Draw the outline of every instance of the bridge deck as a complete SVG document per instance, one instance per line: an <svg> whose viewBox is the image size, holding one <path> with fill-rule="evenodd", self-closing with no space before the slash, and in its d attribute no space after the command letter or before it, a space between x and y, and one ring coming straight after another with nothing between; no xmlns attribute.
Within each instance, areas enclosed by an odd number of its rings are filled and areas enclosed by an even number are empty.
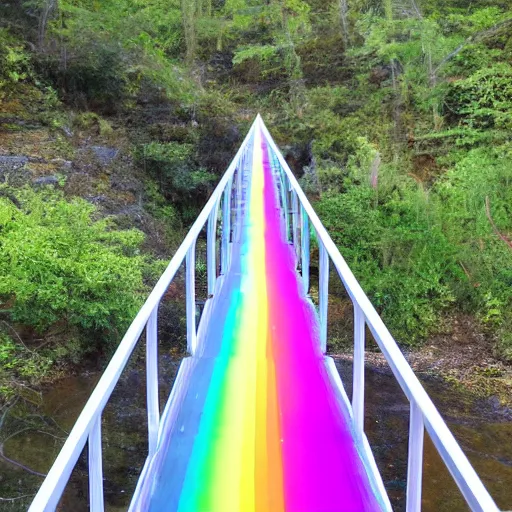
<svg viewBox="0 0 512 512"><path fill-rule="evenodd" d="M166 417L158 451L142 482L131 509L156 511L231 512L272 511L313 512L382 510L355 443L348 412L326 367L326 361L320 349L316 312L304 293L295 269L292 245L286 244L277 183L269 163L269 148L258 130L254 138L252 168L244 177L245 197L241 204L240 225L234 230L231 263L225 276L220 279L210 310L210 319L195 356L184 360L170 403L170 412Z"/></svg>

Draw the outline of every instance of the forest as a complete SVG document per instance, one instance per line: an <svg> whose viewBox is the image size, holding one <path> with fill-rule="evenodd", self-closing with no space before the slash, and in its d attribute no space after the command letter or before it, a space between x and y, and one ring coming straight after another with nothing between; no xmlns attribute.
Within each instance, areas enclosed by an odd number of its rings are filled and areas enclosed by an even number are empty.
<svg viewBox="0 0 512 512"><path fill-rule="evenodd" d="M115 0L9 0L0 3L0 394L5 399L64 373L73 365L108 357L227 166L256 114L260 112L338 247L401 347L415 349L462 317L489 342L494 357L506 363L512 361L512 7L507 0ZM343 340L331 337L330 350L343 350Z"/></svg>

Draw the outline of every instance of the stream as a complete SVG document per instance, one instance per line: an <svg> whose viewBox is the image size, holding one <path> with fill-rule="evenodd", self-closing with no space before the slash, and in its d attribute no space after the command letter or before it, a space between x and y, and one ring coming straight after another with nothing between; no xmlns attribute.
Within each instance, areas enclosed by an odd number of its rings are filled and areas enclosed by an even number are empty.
<svg viewBox="0 0 512 512"><path fill-rule="evenodd" d="M44 391L39 406L23 400L16 403L4 418L0 437L3 452L0 461L0 510L7 512L25 511L42 481L41 475L48 471L77 417L99 378L98 372L62 379ZM500 407L493 399L481 400L436 378L422 376L422 382L501 510L512 509L512 411ZM111 512L126 510L146 454L145 374L140 360L132 362L117 387L103 415L104 482L106 510ZM366 395L365 428L395 511L405 510L409 405L393 376L384 369L366 367ZM455 512L468 510L456 486L426 434L424 454L423 499L422 511L427 512ZM67 487L58 510L65 512L87 512L87 471L86 454L82 454ZM162 409L179 365L177 358L162 356L160 371L160 396ZM351 363L340 359L336 362L349 396L351 396Z"/></svg>

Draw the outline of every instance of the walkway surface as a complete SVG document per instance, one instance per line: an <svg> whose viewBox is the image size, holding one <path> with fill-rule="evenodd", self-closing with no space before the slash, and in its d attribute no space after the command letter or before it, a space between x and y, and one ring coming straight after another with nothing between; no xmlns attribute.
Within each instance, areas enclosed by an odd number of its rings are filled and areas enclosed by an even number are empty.
<svg viewBox="0 0 512 512"><path fill-rule="evenodd" d="M194 512L259 512L282 511L298 512L371 511L381 510L354 440L347 411L328 372L320 347L317 317L311 302L307 299L295 268L292 246L286 243L279 199L278 182L269 163L269 149L260 132L255 132L251 167L243 175L245 196L241 205L241 223L234 231L231 264L224 278L220 280L213 300L210 319L197 354L187 360L173 396L172 410L165 420L163 440L143 482L136 506L137 510Z"/></svg>

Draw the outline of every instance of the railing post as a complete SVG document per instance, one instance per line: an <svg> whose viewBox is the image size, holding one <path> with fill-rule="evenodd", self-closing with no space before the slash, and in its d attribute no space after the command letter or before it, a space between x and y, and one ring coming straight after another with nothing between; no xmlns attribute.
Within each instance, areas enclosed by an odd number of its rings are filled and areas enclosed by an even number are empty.
<svg viewBox="0 0 512 512"><path fill-rule="evenodd" d="M282 178L281 182L282 186L282 193L283 209L285 217L285 224L286 234L285 241L288 242L289 240L289 220L288 197L288 191L287 178L283 171L282 174Z"/></svg>
<svg viewBox="0 0 512 512"><path fill-rule="evenodd" d="M352 406L354 417L355 428L358 435L364 434L364 403L365 381L364 367L365 355L365 319L364 314L359 305L354 302L354 344L353 367L353 383Z"/></svg>
<svg viewBox="0 0 512 512"><path fill-rule="evenodd" d="M195 268L196 256L195 252L196 246L196 241L194 241L188 250L186 257L186 307L187 329L187 351L193 356L195 355L197 339L196 324L195 284Z"/></svg>
<svg viewBox="0 0 512 512"><path fill-rule="evenodd" d="M319 240L319 299L320 338L321 349L324 354L327 350L327 330L328 308L328 295L329 273L329 256L322 241Z"/></svg>
<svg viewBox="0 0 512 512"><path fill-rule="evenodd" d="M407 489L406 496L406 512L421 512L422 482L423 456L424 428L424 422L422 412L414 400L410 404L410 423L409 432L408 455Z"/></svg>
<svg viewBox="0 0 512 512"><path fill-rule="evenodd" d="M103 479L102 456L101 421L102 421L101 412L99 412L89 434L88 445L88 459L89 481L89 508L91 512L104 512L104 506Z"/></svg>
<svg viewBox="0 0 512 512"><path fill-rule="evenodd" d="M147 405L148 427L148 456L151 458L156 452L160 419L159 406L158 361L158 335L157 331L158 303L149 317L146 327L146 357Z"/></svg>
<svg viewBox="0 0 512 512"><path fill-rule="evenodd" d="M243 158L242 158L238 165L237 169L236 180L236 195L235 199L237 207L240 204L242 196L242 186L243 164Z"/></svg>
<svg viewBox="0 0 512 512"><path fill-rule="evenodd" d="M309 221L307 214L301 204L301 262L302 278L304 290L307 296L309 289L309 276L310 254L310 244Z"/></svg>
<svg viewBox="0 0 512 512"><path fill-rule="evenodd" d="M207 269L208 291L208 296L213 295L214 290L217 277L216 258L216 230L218 211L218 201L217 201L208 218L207 235Z"/></svg>
<svg viewBox="0 0 512 512"><path fill-rule="evenodd" d="M292 198L292 238L294 250L295 260L297 265L300 254L299 243L299 219L298 198L296 192L292 188L291 192Z"/></svg>
<svg viewBox="0 0 512 512"><path fill-rule="evenodd" d="M223 196L223 202L222 209L223 213L222 218L222 234L221 257L221 273L225 275L229 264L229 248L231 228L231 199L232 179L230 179L227 184Z"/></svg>

